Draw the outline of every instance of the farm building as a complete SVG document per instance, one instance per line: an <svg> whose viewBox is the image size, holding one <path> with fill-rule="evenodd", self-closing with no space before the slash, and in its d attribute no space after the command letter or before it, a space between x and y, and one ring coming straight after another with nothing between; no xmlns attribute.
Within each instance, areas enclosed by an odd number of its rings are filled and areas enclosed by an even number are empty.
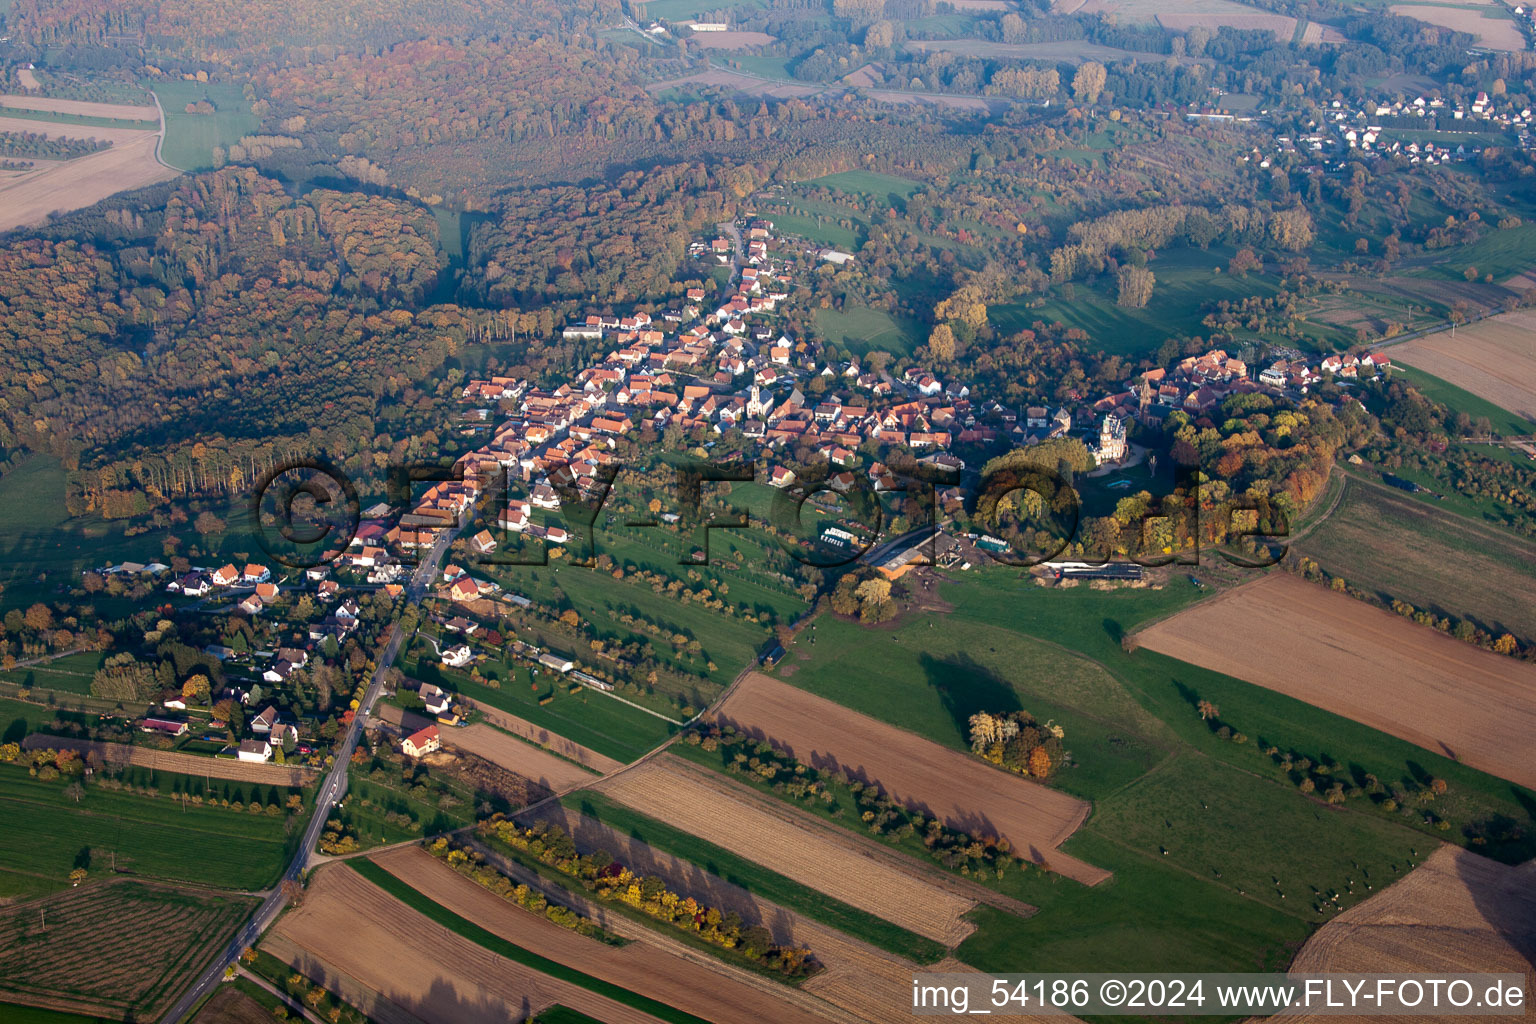
<svg viewBox="0 0 1536 1024"><path fill-rule="evenodd" d="M539 656L537 660L542 665L562 674L569 672L574 668L574 663L568 658L551 653L544 653Z"/></svg>
<svg viewBox="0 0 1536 1024"><path fill-rule="evenodd" d="M185 721L152 716L144 718L140 727L143 732L159 733L170 736L182 736L189 728Z"/></svg>

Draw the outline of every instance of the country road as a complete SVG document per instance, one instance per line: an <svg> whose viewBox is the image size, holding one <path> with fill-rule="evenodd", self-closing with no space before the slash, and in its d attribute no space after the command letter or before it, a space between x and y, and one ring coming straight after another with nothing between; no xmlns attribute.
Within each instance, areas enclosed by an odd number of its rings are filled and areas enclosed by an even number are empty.
<svg viewBox="0 0 1536 1024"><path fill-rule="evenodd" d="M332 766L315 796L313 812L294 857L281 881L297 880L309 865L330 809L344 798L347 787L347 772L351 757L361 736L363 726L380 694L386 670L393 664L404 637L398 619L391 625L389 639L379 656L369 685L345 736L336 749ZM281 884L269 891L255 912L215 961L209 964L177 1002L162 1018L162 1024L177 1024L219 984L228 966L272 924L286 903ZM419 601L438 571L438 567L460 527L445 531L422 560L412 578L405 595L405 605Z"/></svg>

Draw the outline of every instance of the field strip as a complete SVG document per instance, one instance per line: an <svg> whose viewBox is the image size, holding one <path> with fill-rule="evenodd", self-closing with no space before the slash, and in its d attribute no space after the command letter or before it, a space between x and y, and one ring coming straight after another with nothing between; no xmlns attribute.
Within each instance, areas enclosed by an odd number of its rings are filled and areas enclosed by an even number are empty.
<svg viewBox="0 0 1536 1024"><path fill-rule="evenodd" d="M510 1016L533 1014L557 1002L611 1024L663 1024L655 1017L566 981L562 981L498 955L416 911L342 864L318 869L301 906L283 916L263 944L282 939L268 948L304 974L321 981L335 971L347 974L428 1024L506 1024Z"/></svg>
<svg viewBox="0 0 1536 1024"><path fill-rule="evenodd" d="M716 718L758 739L766 739L819 770L840 771L878 785L893 800L970 834L1006 837L1016 854L1089 886L1108 880L1110 873L1056 850L1087 818L1090 804L854 711L802 689L756 672L747 675L715 712Z"/></svg>
<svg viewBox="0 0 1536 1024"><path fill-rule="evenodd" d="M749 924L760 924L772 932L776 940L806 947L827 968L801 987L859 1019L884 1024L911 1024L911 980L915 971L960 972L973 970L951 958L920 968L910 960L889 953L799 915L706 872L690 862L665 853L589 817L552 803L534 809L528 816L561 825L583 850L604 848L633 871L662 877L672 888L723 910L734 910ZM1031 1020L1027 1017L999 1017L1008 1020Z"/></svg>
<svg viewBox="0 0 1536 1024"><path fill-rule="evenodd" d="M1536 955L1536 881L1531 862L1516 868L1503 865L1456 847L1441 846L1409 873L1379 893L1330 920L1304 944L1290 970L1298 972L1390 972L1417 973L1504 972L1526 975L1527 1005L1532 996L1530 958ZM1424 1019L1405 1016L1375 1019L1406 1022ZM1497 1016L1463 1019L1497 1021Z"/></svg>
<svg viewBox="0 0 1536 1024"><path fill-rule="evenodd" d="M427 1024L421 1019L349 975L337 970L332 965L317 981L348 1004L362 1011L373 1024ZM319 962L284 936L270 932L261 943L262 949L295 969L303 962L315 963Z"/></svg>
<svg viewBox="0 0 1536 1024"><path fill-rule="evenodd" d="M680 958L658 945L642 941L617 948L565 929L491 894L417 846L399 848L373 858L378 865L462 917L510 941L536 949L542 955L635 992L666 1002L685 1012L724 1024L772 1021L782 1024L821 1024L823 1017L778 997L780 992L791 993L795 990L765 978L756 978L757 984L745 984L729 969Z"/></svg>
<svg viewBox="0 0 1536 1024"><path fill-rule="evenodd" d="M62 99L37 96L6 94L0 96L0 106L46 112L70 114L80 116L108 118L123 120L159 120L159 112L153 104L143 106Z"/></svg>
<svg viewBox="0 0 1536 1024"><path fill-rule="evenodd" d="M214 777L234 781L303 788L315 779L316 769L293 765L262 764L121 744L31 733L22 742L24 749L70 749L89 755L95 766L111 763L116 759L129 765L192 776Z"/></svg>
<svg viewBox="0 0 1536 1024"><path fill-rule="evenodd" d="M1519 416L1536 422L1536 312L1525 310L1493 317L1463 327L1454 333L1446 330L1423 336L1391 348L1393 359L1442 379Z"/></svg>
<svg viewBox="0 0 1536 1024"><path fill-rule="evenodd" d="M1038 908L956 875L936 865L931 865L873 839L808 814L788 802L762 794L727 777L662 751L656 758L679 772L692 773L704 784L712 786L737 801L752 806L783 823L783 827L806 833L826 833L835 840L847 843L871 860L884 863L897 872L914 875L930 886L945 890L971 903L985 903L1020 917L1028 917L1037 912Z"/></svg>
<svg viewBox="0 0 1536 1024"><path fill-rule="evenodd" d="M1198 604L1133 636L1137 645L1283 693L1519 784L1536 789L1536 761L1531 755L1531 737L1536 736L1536 666L1477 648L1402 617L1279 571Z"/></svg>
<svg viewBox="0 0 1536 1024"><path fill-rule="evenodd" d="M954 947L974 929L963 917L976 903L940 888L916 874L899 870L825 831L799 828L747 801L735 798L684 762L666 757L653 759L600 783L594 788L635 809L901 927Z"/></svg>
<svg viewBox="0 0 1536 1024"><path fill-rule="evenodd" d="M445 746L471 753L530 780L552 794L593 781L594 773L526 741L499 731L482 722L465 727L441 730Z"/></svg>
<svg viewBox="0 0 1536 1024"><path fill-rule="evenodd" d="M138 129L122 127L106 127L41 121L5 116L0 109L0 131L41 135L51 139L67 138L74 139L94 139L111 142L115 146L123 145L156 135L155 129Z"/></svg>
<svg viewBox="0 0 1536 1024"><path fill-rule="evenodd" d="M50 213L66 212L89 206L116 193L141 187L174 177L181 173L158 162L156 152L159 132L142 131L133 133L138 139L55 166L40 168L0 183L0 231L45 221ZM115 130L94 128L62 133L75 137L104 137ZM32 126L38 122L18 122Z"/></svg>
<svg viewBox="0 0 1536 1024"><path fill-rule="evenodd" d="M554 751L564 757L604 774L622 767L624 762L600 753L517 716L481 702L465 699L480 715L485 721L499 728Z"/></svg>

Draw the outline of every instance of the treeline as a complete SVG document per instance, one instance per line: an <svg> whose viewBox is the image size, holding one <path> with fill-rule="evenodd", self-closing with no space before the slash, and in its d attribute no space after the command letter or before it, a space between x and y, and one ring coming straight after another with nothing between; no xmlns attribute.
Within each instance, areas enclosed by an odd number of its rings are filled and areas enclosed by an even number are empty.
<svg viewBox="0 0 1536 1024"><path fill-rule="evenodd" d="M109 141L86 138L49 137L46 133L0 131L0 156L13 157L31 157L62 160L72 159L108 148L113 144Z"/></svg>

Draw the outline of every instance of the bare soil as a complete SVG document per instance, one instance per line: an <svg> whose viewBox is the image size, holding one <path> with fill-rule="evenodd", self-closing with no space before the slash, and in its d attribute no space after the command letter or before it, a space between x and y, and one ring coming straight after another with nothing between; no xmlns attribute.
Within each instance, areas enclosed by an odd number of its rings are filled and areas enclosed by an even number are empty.
<svg viewBox="0 0 1536 1024"><path fill-rule="evenodd" d="M840 771L878 785L892 799L972 835L1006 837L1017 854L1090 886L1108 879L1109 873L1056 850L1085 821L1090 804L867 716L760 673L751 673L737 686L717 712L717 717L754 737L767 740L818 770Z"/></svg>
<svg viewBox="0 0 1536 1024"><path fill-rule="evenodd" d="M1536 332L1536 312L1526 310L1496 316L1456 330L1454 340L1448 331L1425 336L1391 348L1390 353L1394 359L1434 375L1522 417L1536 421Z"/></svg>
<svg viewBox="0 0 1536 1024"><path fill-rule="evenodd" d="M217 990L195 1017L194 1024L271 1024L273 1017L262 1005L245 993L231 986L224 986Z"/></svg>
<svg viewBox="0 0 1536 1024"><path fill-rule="evenodd" d="M1528 787L1536 787L1536 761L1531 756L1531 737L1536 736L1536 666L1476 648L1424 626L1280 571L1197 604L1134 635L1133 643L1292 696Z"/></svg>
<svg viewBox="0 0 1536 1024"><path fill-rule="evenodd" d="M761 807L750 795L744 798L726 787L729 783L676 758L664 757L648 760L599 784L596 789L632 808L755 862L832 897L953 948L975 928L961 917L975 906L975 902L934 885L915 872L903 872L885 861L872 858L850 837L844 839L830 830L799 828Z"/></svg>
<svg viewBox="0 0 1536 1024"><path fill-rule="evenodd" d="M610 1024L660 1024L647 1014L496 955L406 906L342 864L318 868L301 906L283 916L261 945L327 989L339 973L369 988L427 1024L506 1024L510 1020L521 1020L558 1002Z"/></svg>
<svg viewBox="0 0 1536 1024"><path fill-rule="evenodd" d="M62 99L27 95L0 95L0 106L39 111L126 120L159 121L159 110L153 105L130 105Z"/></svg>
<svg viewBox="0 0 1536 1024"><path fill-rule="evenodd" d="M1394 973L1519 973L1527 976L1525 1005L1531 1004L1531 972L1536 966L1536 861L1515 868L1499 864L1463 849L1442 845L1410 873L1380 893L1333 918L1305 943L1290 970L1301 972ZM1369 1017L1361 1020L1410 1022L1423 1017ZM1499 1021L1504 1017L1458 1017L1457 1021ZM1329 1022L1355 1019L1328 1016Z"/></svg>
<svg viewBox="0 0 1536 1024"><path fill-rule="evenodd" d="M0 181L0 231L41 223L53 212L66 212L89 206L116 193L141 187L176 176L178 172L158 162L156 158L157 132L137 132L139 138L77 159L38 168L19 176ZM44 123L0 118L0 130L7 130L6 123L34 126ZM84 131L99 138L116 129L91 128ZM80 137L80 130L76 130L73 137Z"/></svg>
<svg viewBox="0 0 1536 1024"><path fill-rule="evenodd" d="M453 911L486 929L562 963L720 1024L757 1024L763 1020L787 1024L818 1024L821 1018L778 997L771 989L779 984L764 978L762 985L749 985L707 965L680 958L646 942L633 942L617 948L556 925L492 894L416 846L389 851L374 858L378 864Z"/></svg>
<svg viewBox="0 0 1536 1024"><path fill-rule="evenodd" d="M470 701L483 719L498 728L515 734L549 749L562 756L591 768L600 773L607 774L623 766L623 762L597 752L512 714L485 704Z"/></svg>
<svg viewBox="0 0 1536 1024"><path fill-rule="evenodd" d="M446 746L469 752L528 779L550 793L558 793L592 782L596 776L591 772L521 739L503 733L487 725L478 723L462 728L443 729L442 733Z"/></svg>
<svg viewBox="0 0 1536 1024"><path fill-rule="evenodd" d="M1475 35L1481 45L1500 50L1520 51L1525 49L1525 39L1517 25L1500 8L1490 7L1486 9L1496 16L1484 17L1484 11L1469 9L1465 6L1438 6L1415 4L1400 4L1390 7L1393 14L1410 17L1435 25Z"/></svg>

